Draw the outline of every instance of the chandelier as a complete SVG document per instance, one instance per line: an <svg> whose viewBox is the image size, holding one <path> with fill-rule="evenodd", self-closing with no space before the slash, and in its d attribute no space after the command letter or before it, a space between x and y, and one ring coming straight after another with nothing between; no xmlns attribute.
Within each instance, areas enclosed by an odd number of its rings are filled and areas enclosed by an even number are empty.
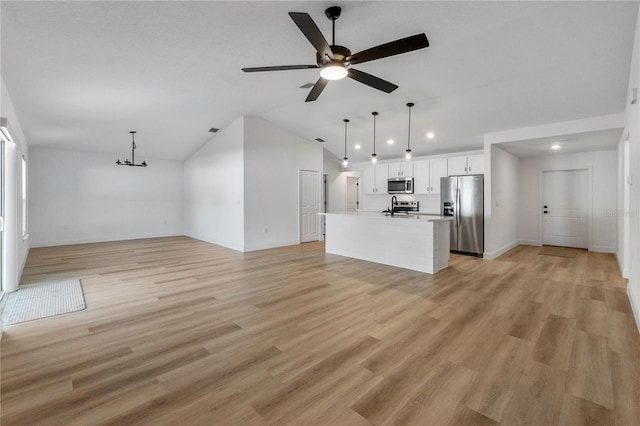
<svg viewBox="0 0 640 426"><path fill-rule="evenodd" d="M128 132L131 133L132 137L132 143L131 162L126 156L124 162L120 161L119 157L116 162L117 165L131 166L132 168L133 166L140 167L147 167L147 163L143 159L142 163L138 164L135 163L135 151L136 147L134 138L135 136L136 131L132 131Z"/></svg>

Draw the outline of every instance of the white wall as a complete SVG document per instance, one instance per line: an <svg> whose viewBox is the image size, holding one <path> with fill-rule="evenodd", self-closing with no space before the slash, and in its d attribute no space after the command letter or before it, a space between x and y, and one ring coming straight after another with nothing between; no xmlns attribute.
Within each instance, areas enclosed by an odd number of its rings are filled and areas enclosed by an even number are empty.
<svg viewBox="0 0 640 426"><path fill-rule="evenodd" d="M540 219L541 213L540 198L540 170L551 170L591 169L592 211L591 245L589 250L614 253L617 245L616 236L617 220L615 216L617 177L617 150L612 150L572 154L560 154L541 157L524 158L520 159L520 167L519 188L520 198L518 215L519 219L519 240L526 244L540 245Z"/></svg>
<svg viewBox="0 0 640 426"><path fill-rule="evenodd" d="M630 168L629 173L632 183L629 189L629 212L624 214L629 214L628 228L618 229L619 238L625 233L629 233L629 274L628 293L638 326L640 329L640 125L640 112L638 102L631 104L632 90L640 88L640 13L637 19L628 88L625 116L625 134L628 133L630 142L629 159Z"/></svg>
<svg viewBox="0 0 640 426"><path fill-rule="evenodd" d="M10 95L3 80L0 77L0 116L8 118L9 128L15 144L8 143L5 151L7 171L5 169L5 236L4 240L5 248L5 267L3 272L5 277L5 287L10 290L15 290L19 282L29 250L30 244L30 238L23 238L22 231L23 227L21 193L22 177L22 165L21 158L24 157L27 161L27 168L30 169L28 146ZM31 186L29 181L26 186ZM28 212L31 207L27 207Z"/></svg>
<svg viewBox="0 0 640 426"><path fill-rule="evenodd" d="M185 234L195 238L241 251L244 249L244 147L244 117L240 117L216 135L206 144L184 162L184 226Z"/></svg>
<svg viewBox="0 0 640 426"><path fill-rule="evenodd" d="M346 194L347 176L356 177L360 178L360 188L361 186L361 172L352 170L342 167L342 160L338 159L332 154L325 150L323 153L324 157L323 166L324 172L327 176L327 190L328 194L327 205L327 211L333 213L340 213L346 211ZM359 202L362 203L362 194L358 194Z"/></svg>
<svg viewBox="0 0 640 426"><path fill-rule="evenodd" d="M322 188L323 154L322 146L317 142L313 142L296 135L268 121L256 116L246 116L244 122L244 179L245 183L244 200L244 250L248 251L299 243L300 238L299 225L299 170L310 170L319 172L319 194Z"/></svg>
<svg viewBox="0 0 640 426"><path fill-rule="evenodd" d="M183 235L183 167L181 162L153 159L148 159L149 166L145 168L117 166L112 155L37 147L33 147L28 168L30 184L30 231L33 246L51 246L68 244L178 235Z"/></svg>
<svg viewBox="0 0 640 426"><path fill-rule="evenodd" d="M520 160L513 155L492 144L491 149L491 178L490 182L491 196L485 203L491 203L491 221L493 225L489 229L485 229L485 257L494 258L514 247L518 244L518 206L521 202L519 198L519 168Z"/></svg>

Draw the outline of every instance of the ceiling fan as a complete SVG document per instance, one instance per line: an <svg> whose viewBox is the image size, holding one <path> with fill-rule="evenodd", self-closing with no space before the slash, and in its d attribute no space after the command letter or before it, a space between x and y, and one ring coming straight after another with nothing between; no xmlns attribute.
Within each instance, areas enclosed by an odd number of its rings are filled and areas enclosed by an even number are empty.
<svg viewBox="0 0 640 426"><path fill-rule="evenodd" d="M404 53L428 47L429 43L424 33L400 39L352 54L348 48L335 44L335 21L340 17L341 8L336 5L325 10L325 14L332 22L332 46L328 43L313 20L307 13L289 12L291 18L317 51L315 65L295 65L242 68L244 72L278 71L320 68L320 76L308 95L304 102L315 101L319 96L330 80L336 80L348 77L379 90L389 93L395 90L398 86L370 74L351 68L353 65Z"/></svg>

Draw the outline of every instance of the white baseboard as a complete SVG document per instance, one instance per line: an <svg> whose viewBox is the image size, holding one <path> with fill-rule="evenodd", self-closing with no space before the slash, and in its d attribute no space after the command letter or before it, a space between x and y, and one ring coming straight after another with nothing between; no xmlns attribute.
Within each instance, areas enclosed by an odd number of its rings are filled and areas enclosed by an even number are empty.
<svg viewBox="0 0 640 426"><path fill-rule="evenodd" d="M184 234L178 233L168 233L162 234L143 234L120 236L114 236L94 237L64 240L44 241L35 241L30 243L30 248L59 246L78 244L82 244L106 242L132 240L139 239L181 236Z"/></svg>
<svg viewBox="0 0 640 426"><path fill-rule="evenodd" d="M616 248L615 247L599 246L592 246L590 249L590 251L596 252L609 253L614 253L616 252Z"/></svg>
<svg viewBox="0 0 640 426"><path fill-rule="evenodd" d="M488 260L494 259L505 253L518 245L519 245L519 241L515 241L513 242L508 244L499 249L492 252L486 252L482 255L484 259L490 259Z"/></svg>
<svg viewBox="0 0 640 426"><path fill-rule="evenodd" d="M259 244L245 245L244 250L245 252L261 250L273 248L300 244L300 240L293 240L289 241L285 241Z"/></svg>
<svg viewBox="0 0 640 426"><path fill-rule="evenodd" d="M519 240L519 244L524 245L537 246L541 246L542 244L537 240Z"/></svg>
<svg viewBox="0 0 640 426"><path fill-rule="evenodd" d="M211 240L202 238L198 236L187 233L186 236L201 241L211 244L217 245L223 247L240 252L244 252L245 251L243 247L226 241Z"/></svg>
<svg viewBox="0 0 640 426"><path fill-rule="evenodd" d="M627 292L632 309L638 330L640 333L640 306L636 305L634 296L631 291L631 287L627 285ZM640 299L640 293L637 298Z"/></svg>

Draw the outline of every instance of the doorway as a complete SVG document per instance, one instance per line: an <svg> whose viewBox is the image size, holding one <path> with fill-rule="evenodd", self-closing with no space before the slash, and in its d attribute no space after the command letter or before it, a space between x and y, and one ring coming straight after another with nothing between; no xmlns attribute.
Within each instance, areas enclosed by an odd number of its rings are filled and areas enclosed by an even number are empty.
<svg viewBox="0 0 640 426"><path fill-rule="evenodd" d="M542 239L543 245L549 245L589 249L589 225L590 209L589 170L566 170L564 171L542 171Z"/></svg>
<svg viewBox="0 0 640 426"><path fill-rule="evenodd" d="M318 213L320 213L320 175L318 171L300 170L300 241L301 243L319 240L319 218Z"/></svg>
<svg viewBox="0 0 640 426"><path fill-rule="evenodd" d="M359 183L357 178L359 177L347 176L346 187L346 193L345 210L348 212L356 212L359 207L358 192Z"/></svg>

